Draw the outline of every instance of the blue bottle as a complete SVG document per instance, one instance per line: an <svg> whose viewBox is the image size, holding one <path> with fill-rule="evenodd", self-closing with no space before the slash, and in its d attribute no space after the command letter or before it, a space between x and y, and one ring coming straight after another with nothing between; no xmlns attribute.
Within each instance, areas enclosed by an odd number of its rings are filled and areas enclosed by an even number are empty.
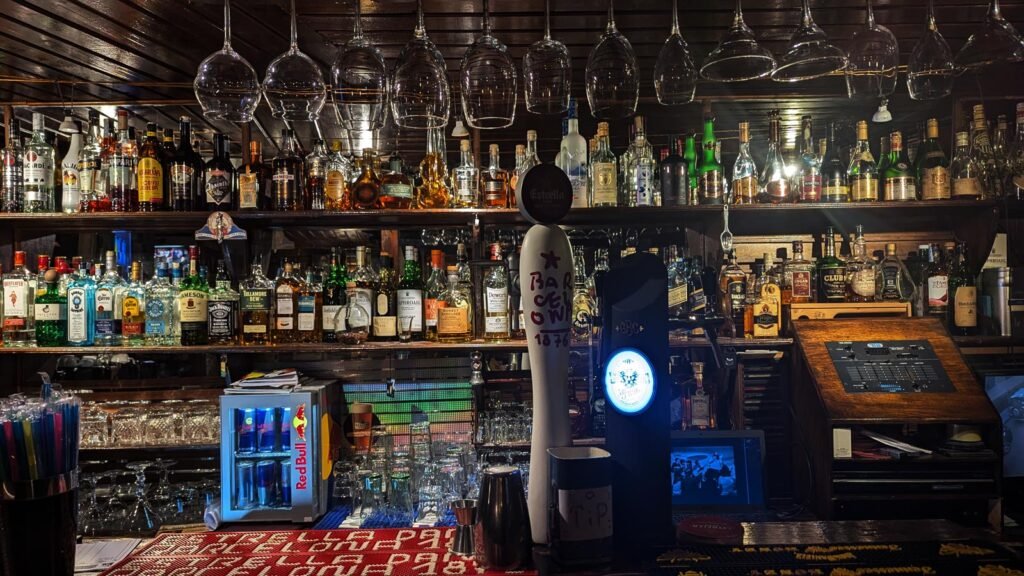
<svg viewBox="0 0 1024 576"><path fill-rule="evenodd" d="M89 274L85 262L68 285L67 303L68 309L67 341L69 346L93 346L95 339L95 304L96 282Z"/></svg>

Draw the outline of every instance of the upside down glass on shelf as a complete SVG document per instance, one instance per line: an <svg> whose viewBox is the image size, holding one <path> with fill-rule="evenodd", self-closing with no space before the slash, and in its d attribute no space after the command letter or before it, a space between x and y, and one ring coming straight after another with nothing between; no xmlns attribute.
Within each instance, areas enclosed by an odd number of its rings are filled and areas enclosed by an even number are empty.
<svg viewBox="0 0 1024 576"><path fill-rule="evenodd" d="M608 19L605 31L589 55L586 70L586 93L592 115L599 119L616 119L629 117L635 113L639 96L639 84L638 67L634 51L628 39L617 30L614 18L614 0L609 0Z"/></svg>
<svg viewBox="0 0 1024 576"><path fill-rule="evenodd" d="M907 85L910 98L917 100L930 100L942 98L950 94L955 76L955 68L950 47L938 30L934 14L934 0L929 0L927 7L926 22L926 30L915 46L908 62L907 77Z"/></svg>
<svg viewBox="0 0 1024 576"><path fill-rule="evenodd" d="M356 0L354 31L352 39L348 41L340 51L331 67L332 93L333 101L344 129L350 131L372 131L384 127L388 111L388 71L383 57L379 49L364 36L361 21L361 0Z"/></svg>
<svg viewBox="0 0 1024 576"><path fill-rule="evenodd" d="M230 0L224 0L224 43L222 49L210 55L200 63L193 85L195 95L203 110L204 117L213 120L222 120L241 123L251 121L260 99L261 87L255 71L249 63L231 45Z"/></svg>
<svg viewBox="0 0 1024 576"><path fill-rule="evenodd" d="M732 24L716 48L705 59L700 70L701 76L709 80L721 82L737 82L762 78L769 75L775 70L776 62L769 50L758 44L752 29L745 23L742 12L741 0L737 0Z"/></svg>
<svg viewBox="0 0 1024 576"><path fill-rule="evenodd" d="M967 41L955 57L956 66L965 70L975 70L1001 61L1012 62L1019 62L1024 60L1024 42L1012 24L1003 17L1000 9L999 0L991 0L981 28L969 37Z"/></svg>
<svg viewBox="0 0 1024 576"><path fill-rule="evenodd" d="M523 71L525 90L526 107L529 112L539 114L562 114L568 110L572 78L571 57L568 49L562 42L552 39L550 28L550 0L545 0L545 33L543 38L530 46L523 58Z"/></svg>
<svg viewBox="0 0 1024 576"><path fill-rule="evenodd" d="M899 48L896 38L890 30L876 22L873 10L872 0L867 0L867 6L865 26L856 31L851 41L846 72L846 79L849 97L861 96L886 98L895 90L899 60Z"/></svg>
<svg viewBox="0 0 1024 576"><path fill-rule="evenodd" d="M489 14L489 0L483 0L483 34L466 51L462 60L460 75L460 96L464 115L468 125L473 128L484 129L497 129L511 126L515 117L517 101L517 71L506 46L492 35Z"/></svg>
<svg viewBox="0 0 1024 576"><path fill-rule="evenodd" d="M771 75L773 80L783 82L807 80L824 76L843 70L847 65L847 55L843 50L830 42L826 34L814 21L811 14L809 0L802 0L802 22L790 39L789 49L777 59L777 66Z"/></svg>
<svg viewBox="0 0 1024 576"><path fill-rule="evenodd" d="M678 18L677 0L673 0L672 25L670 35L664 42L655 65L654 78L654 85L659 104L672 106L686 104L693 101L698 76L698 72L687 44L681 35Z"/></svg>
<svg viewBox="0 0 1024 576"><path fill-rule="evenodd" d="M413 39L407 43L400 54L392 76L391 91L391 105L394 122L400 127L420 130L442 128L447 125L450 113L450 91L444 58L427 35L424 23L422 0L417 1L417 22Z"/></svg>
<svg viewBox="0 0 1024 576"><path fill-rule="evenodd" d="M326 100L326 86L319 66L307 55L299 49L298 40L297 18L294 0L291 0L291 36L289 49L272 61L268 67L263 83L263 92L274 117L290 121L312 121L317 119Z"/></svg>

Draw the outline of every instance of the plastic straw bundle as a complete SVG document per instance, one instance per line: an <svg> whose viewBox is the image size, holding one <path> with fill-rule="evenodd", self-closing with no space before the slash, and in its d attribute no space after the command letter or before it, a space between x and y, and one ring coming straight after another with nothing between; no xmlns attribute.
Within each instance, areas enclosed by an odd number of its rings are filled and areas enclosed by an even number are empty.
<svg viewBox="0 0 1024 576"><path fill-rule="evenodd" d="M44 381L43 393L40 399L30 399L17 394L5 399L0 399L0 482L25 482L50 478L76 470L78 466L79 426L80 401L76 396L53 389Z"/></svg>

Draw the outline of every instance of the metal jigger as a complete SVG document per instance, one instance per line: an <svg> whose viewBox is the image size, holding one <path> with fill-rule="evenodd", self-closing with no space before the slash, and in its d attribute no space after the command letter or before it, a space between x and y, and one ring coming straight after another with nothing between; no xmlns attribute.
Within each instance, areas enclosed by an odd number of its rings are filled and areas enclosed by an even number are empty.
<svg viewBox="0 0 1024 576"><path fill-rule="evenodd" d="M452 501L451 505L457 524L451 551L455 554L461 556L472 556L475 550L474 535L474 527L477 522L477 501L473 499L461 499Z"/></svg>

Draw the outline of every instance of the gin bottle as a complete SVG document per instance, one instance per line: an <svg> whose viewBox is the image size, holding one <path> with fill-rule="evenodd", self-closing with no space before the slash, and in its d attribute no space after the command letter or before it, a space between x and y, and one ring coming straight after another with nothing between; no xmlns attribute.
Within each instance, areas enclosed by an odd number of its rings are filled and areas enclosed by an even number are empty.
<svg viewBox="0 0 1024 576"><path fill-rule="evenodd" d="M14 255L14 266L10 271L3 275L2 283L3 289L3 321L2 328L4 345L8 347L30 347L35 345L35 330L33 312L35 295L35 290L32 286L35 276L25 265L26 253L22 251L16 251Z"/></svg>
<svg viewBox="0 0 1024 576"><path fill-rule="evenodd" d="M124 280L117 272L116 260L114 251L107 251L105 260L106 264L103 275L98 274L95 299L95 330L96 346L117 346L121 344L122 321L122 302L127 285Z"/></svg>
<svg viewBox="0 0 1024 576"><path fill-rule="evenodd" d="M151 346L177 345L178 341L177 332L177 289L170 281L170 274L165 261L158 261L156 267L156 275L147 285L145 291L145 344Z"/></svg>
<svg viewBox="0 0 1024 576"><path fill-rule="evenodd" d="M95 304L96 282L88 272L87 265L82 261L78 272L69 283L67 292L68 312L67 340L69 346L93 346L95 341Z"/></svg>

